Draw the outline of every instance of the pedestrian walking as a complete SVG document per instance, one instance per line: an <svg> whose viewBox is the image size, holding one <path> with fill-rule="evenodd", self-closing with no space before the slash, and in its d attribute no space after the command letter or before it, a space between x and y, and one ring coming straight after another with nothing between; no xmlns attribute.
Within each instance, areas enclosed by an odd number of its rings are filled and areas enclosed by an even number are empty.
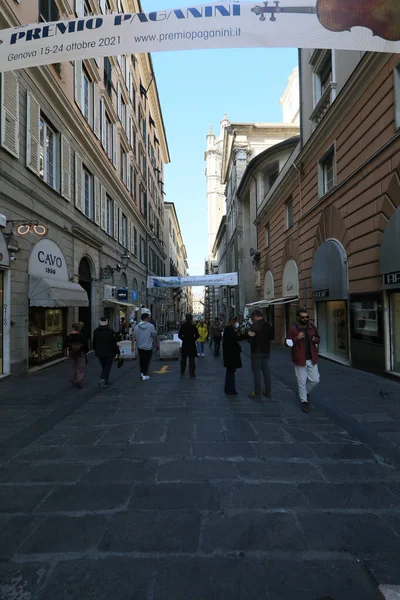
<svg viewBox="0 0 400 600"><path fill-rule="evenodd" d="M224 330L223 341L223 355L224 367L226 368L225 385L224 391L226 395L238 395L235 383L235 374L237 369L242 367L241 356L241 347L239 343L239 338L238 334L239 326L239 322L237 317L233 317L227 324Z"/></svg>
<svg viewBox="0 0 400 600"><path fill-rule="evenodd" d="M185 322L181 326L178 333L179 340L182 340L181 357L181 375L184 376L186 368L187 359L189 359L189 370L190 378L195 378L195 358L197 354L196 349L196 341L199 335L197 328L193 323L193 316L187 313Z"/></svg>
<svg viewBox="0 0 400 600"><path fill-rule="evenodd" d="M222 327L221 327L219 319L215 318L213 322L211 329L210 336L210 347L212 342L214 346L214 357L218 357L220 353L220 347L222 335Z"/></svg>
<svg viewBox="0 0 400 600"><path fill-rule="evenodd" d="M260 311L256 310L251 313L252 325L248 333L250 339L251 349L251 361L254 380L254 389L249 395L250 398L260 400L261 396L262 374L264 381L264 390L263 395L271 400L271 380L269 366L270 350L270 346L273 336L273 331L271 325L265 321Z"/></svg>
<svg viewBox="0 0 400 600"><path fill-rule="evenodd" d="M132 348L134 348L135 340L139 356L141 378L143 382L151 378L148 374L152 355L153 347L156 336L156 330L154 325L149 321L150 313L142 313L141 317L141 321L134 329L132 339Z"/></svg>
<svg viewBox="0 0 400 600"><path fill-rule="evenodd" d="M200 357L204 357L204 350L205 342L207 341L208 337L208 328L203 320L197 325L198 334L197 347L197 356Z"/></svg>
<svg viewBox="0 0 400 600"><path fill-rule="evenodd" d="M320 378L317 361L318 361L318 349L317 347L320 342L320 337L316 326L310 323L307 311L304 307L297 312L297 316L298 322L290 327L288 332L287 339L292 341L292 360L294 364L302 410L307 414L309 411L309 395L311 391L319 382Z"/></svg>
<svg viewBox="0 0 400 600"><path fill-rule="evenodd" d="M100 323L99 327L95 329L93 336L93 349L95 352L95 356L98 358L102 368L99 384L100 389L108 386L109 382L109 378L113 360L116 355L120 356L120 350L115 338L114 332L109 326L109 322L107 317L102 317L99 323Z"/></svg>
<svg viewBox="0 0 400 600"><path fill-rule="evenodd" d="M89 349L86 337L82 335L80 323L74 323L71 328L71 332L67 337L64 343L64 348L68 351L69 375L69 380L72 386L81 389L83 385L85 366L87 359L86 355Z"/></svg>

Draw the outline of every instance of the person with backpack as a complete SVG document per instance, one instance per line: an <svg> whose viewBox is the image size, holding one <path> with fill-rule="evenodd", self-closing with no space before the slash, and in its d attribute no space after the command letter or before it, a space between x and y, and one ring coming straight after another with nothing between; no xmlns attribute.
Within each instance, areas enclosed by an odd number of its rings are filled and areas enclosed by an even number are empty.
<svg viewBox="0 0 400 600"><path fill-rule="evenodd" d="M153 350L153 345L157 344L156 337L157 333L154 325L149 321L150 313L142 313L141 318L141 322L135 326L132 337L132 350L135 346L135 341L138 350L140 366L141 380L145 381L151 378L148 374Z"/></svg>
<svg viewBox="0 0 400 600"><path fill-rule="evenodd" d="M309 412L309 395L311 391L319 382L320 378L317 361L318 361L318 349L317 347L320 342L320 337L317 329L315 325L309 323L309 318L306 308L298 309L297 316L298 322L290 327L287 336L287 340L291 340L292 356L292 360L294 364L302 410L305 414Z"/></svg>
<svg viewBox="0 0 400 600"><path fill-rule="evenodd" d="M120 356L120 349L116 341L114 333L112 329L108 326L109 321L107 317L102 317L100 320L100 326L95 329L93 336L93 342L92 346L96 356L101 364L102 370L99 382L99 387L104 388L108 386L109 377L112 366L113 360L116 355Z"/></svg>
<svg viewBox="0 0 400 600"><path fill-rule="evenodd" d="M72 386L82 390L84 377L85 365L87 361L86 355L89 349L87 339L81 334L81 328L79 323L74 323L71 328L71 332L67 337L64 343L64 349L66 349L68 353L69 365L69 380Z"/></svg>

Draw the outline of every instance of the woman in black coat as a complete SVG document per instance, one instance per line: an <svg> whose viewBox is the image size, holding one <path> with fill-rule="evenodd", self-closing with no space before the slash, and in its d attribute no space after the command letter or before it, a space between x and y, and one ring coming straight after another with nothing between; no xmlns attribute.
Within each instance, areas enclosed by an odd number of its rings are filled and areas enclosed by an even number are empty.
<svg viewBox="0 0 400 600"><path fill-rule="evenodd" d="M235 388L235 373L237 369L242 367L241 356L241 347L239 343L239 338L238 333L239 323L237 317L233 317L227 325L223 334L223 354L224 366L226 369L225 388L224 390L226 395L238 395L238 394Z"/></svg>

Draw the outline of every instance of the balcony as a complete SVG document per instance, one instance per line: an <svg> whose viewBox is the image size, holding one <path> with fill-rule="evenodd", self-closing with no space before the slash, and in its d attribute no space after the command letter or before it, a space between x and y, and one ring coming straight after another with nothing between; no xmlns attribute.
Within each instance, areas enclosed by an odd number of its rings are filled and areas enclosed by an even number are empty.
<svg viewBox="0 0 400 600"><path fill-rule="evenodd" d="M329 109L336 97L336 89L337 85L336 82L330 82L325 89L310 116L310 119L316 127L321 121Z"/></svg>

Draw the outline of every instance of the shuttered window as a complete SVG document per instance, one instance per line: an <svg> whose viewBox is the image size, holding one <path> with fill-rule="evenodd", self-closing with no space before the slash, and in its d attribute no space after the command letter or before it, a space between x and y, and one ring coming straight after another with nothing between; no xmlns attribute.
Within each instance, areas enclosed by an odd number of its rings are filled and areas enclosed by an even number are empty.
<svg viewBox="0 0 400 600"><path fill-rule="evenodd" d="M82 211L89 219L94 220L94 180L93 176L87 168L83 165L82 174L82 188L83 194Z"/></svg>
<svg viewBox="0 0 400 600"><path fill-rule="evenodd" d="M113 236L114 230L114 203L112 199L107 195L106 198L106 231L108 235Z"/></svg>
<svg viewBox="0 0 400 600"><path fill-rule="evenodd" d="M10 71L0 75L0 109L1 113L0 128L0 134L1 146L7 150L16 157L19 157L19 84L18 75L14 72Z"/></svg>
<svg viewBox="0 0 400 600"><path fill-rule="evenodd" d="M63 197L70 201L71 199L71 149L69 141L62 135L61 142L61 193Z"/></svg>
<svg viewBox="0 0 400 600"><path fill-rule="evenodd" d="M41 115L39 124L40 128L40 152L39 175L48 185L55 189L57 188L57 142L58 134L48 121Z"/></svg>

